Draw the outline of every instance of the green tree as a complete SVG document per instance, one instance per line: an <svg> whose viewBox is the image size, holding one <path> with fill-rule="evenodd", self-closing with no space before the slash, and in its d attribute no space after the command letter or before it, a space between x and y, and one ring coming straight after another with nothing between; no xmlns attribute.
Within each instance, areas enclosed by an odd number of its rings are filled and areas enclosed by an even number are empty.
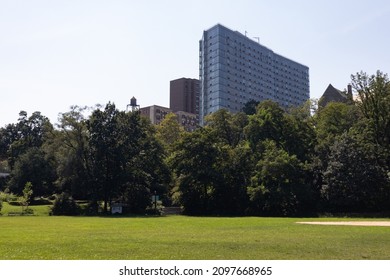
<svg viewBox="0 0 390 280"><path fill-rule="evenodd" d="M23 188L27 182L31 182L34 187L34 193L38 196L49 195L53 193L54 189L53 185L56 179L55 167L54 163L45 153L41 148L30 148L29 150L19 157L15 164L14 168L11 173L11 178L8 184L10 190L15 193L19 194L23 194Z"/></svg>
<svg viewBox="0 0 390 280"><path fill-rule="evenodd" d="M222 109L206 117L207 127L215 140L215 141L223 143L233 147L237 146L244 138L244 128L248 123L248 117L243 113L232 114L225 109Z"/></svg>
<svg viewBox="0 0 390 280"><path fill-rule="evenodd" d="M315 135L314 128L308 111L303 114L303 109L290 114L284 111L277 103L270 101L264 101L257 107L257 111L255 115L250 116L249 123L245 128L245 133L251 147L255 153L261 154L262 142L266 140L270 140L274 141L276 145L290 154L295 155L302 161L306 161L310 159L310 155L313 153L315 142L313 139Z"/></svg>
<svg viewBox="0 0 390 280"><path fill-rule="evenodd" d="M301 215L309 213L309 211L313 211L312 192L306 180L306 173L305 166L297 159L296 155L291 155L280 147L272 140L268 140L263 143L264 147L264 152L261 159L256 165L252 179L251 185L248 189L250 204L249 212L256 215L287 216Z"/></svg>
<svg viewBox="0 0 390 280"><path fill-rule="evenodd" d="M367 120L371 129L372 129L375 143L377 143L389 149L390 147L390 82L387 74L382 73L381 71L377 71L376 75L372 75L370 76L363 72L361 72L351 76L353 89L354 88L359 96L357 103L362 113Z"/></svg>
<svg viewBox="0 0 390 280"><path fill-rule="evenodd" d="M119 112L116 108L114 104L108 103L103 111L96 109L92 114L88 122L89 138L89 145L93 162L93 171L94 183L99 191L95 194L97 198L102 199L104 204L104 211L107 212L109 203L117 194L120 186L121 166L122 157L126 156L122 153L121 146L122 142L118 141L121 137L118 127L118 117Z"/></svg>
<svg viewBox="0 0 390 280"><path fill-rule="evenodd" d="M49 139L48 144L46 148L49 154L55 158L58 178L55 183L58 193L66 192L79 199L87 199L97 192L93 183L93 179L91 157L89 145L89 133L87 127L87 119L85 116L90 108L76 106L72 106L69 112L60 113L58 128Z"/></svg>
<svg viewBox="0 0 390 280"><path fill-rule="evenodd" d="M219 146L218 151L219 151L218 160L216 161L215 168L218 175L212 195L212 209L214 214L223 215L244 215L247 209L249 200L247 192L247 188L250 183L250 180L253 168L253 159L252 152L248 145L244 142L243 142L235 147L226 146L228 145Z"/></svg>
<svg viewBox="0 0 390 280"><path fill-rule="evenodd" d="M327 167L324 173L324 183L322 189L322 194L329 210L335 212L359 212L386 211L390 211L390 180L388 172L381 161L382 155L377 153L378 149L372 145L367 145L360 142L350 133L345 133L331 146Z"/></svg>
<svg viewBox="0 0 390 280"><path fill-rule="evenodd" d="M171 179L170 171L165 160L165 153L161 142L157 140L155 127L148 121L141 117L137 113L123 115L129 122L122 122L126 128L130 128L127 132L123 134L130 141L136 141L132 144L126 145L128 152L126 152L128 159L126 160L125 177L124 183L121 188L122 192L121 194L123 199L130 207L130 211L137 213L144 212L146 207L150 205L151 201L151 195L155 193L165 200L168 190L168 185Z"/></svg>
<svg viewBox="0 0 390 280"><path fill-rule="evenodd" d="M166 115L166 116L156 128L157 130L157 139L159 139L168 153L172 153L173 147L180 139L184 132L184 129L178 122L177 116L173 113L170 113Z"/></svg>
<svg viewBox="0 0 390 280"><path fill-rule="evenodd" d="M20 203L22 207L22 213L25 213L27 210L31 200L33 192L33 186L31 182L26 182L26 183L23 189L23 195L20 199Z"/></svg>
<svg viewBox="0 0 390 280"><path fill-rule="evenodd" d="M261 103L258 101L256 101L252 99L246 103L245 103L243 108L242 111L243 112L247 115L254 115L256 112L256 107Z"/></svg>
<svg viewBox="0 0 390 280"><path fill-rule="evenodd" d="M326 107L319 110L315 117L316 128L318 137L320 142L325 141L331 138L333 143L334 137L342 134L349 131L352 127L359 119L360 115L356 106L348 104L336 102L329 102Z"/></svg>
<svg viewBox="0 0 390 280"><path fill-rule="evenodd" d="M12 170L13 168L19 156L20 156L26 152L31 148L38 148L42 146L47 136L53 131L53 127L48 118L44 116L42 116L40 112L34 112L29 118L26 111L20 111L19 116L18 122L14 127L13 125L9 126L9 137L6 142L6 146L8 155L8 161Z"/></svg>
<svg viewBox="0 0 390 280"><path fill-rule="evenodd" d="M15 124L9 124L3 128L0 128L0 160L7 160L9 156L11 144L19 139L19 136L18 131Z"/></svg>
<svg viewBox="0 0 390 280"><path fill-rule="evenodd" d="M184 208L185 213L192 215L211 214L210 206L215 186L219 178L219 174L215 167L218 160L218 149L214 143L213 139L206 129L200 129L190 134L186 134L178 144L174 153L169 162L172 169L177 179L178 189L180 193L180 201Z"/></svg>
<svg viewBox="0 0 390 280"><path fill-rule="evenodd" d="M288 129L286 129L287 123L284 115L284 111L281 109L277 103L270 101L263 101L257 108L256 114L251 116L248 124L245 129L246 134L252 149L256 151L258 144L267 139L273 140L279 146L285 148L285 135Z"/></svg>
<svg viewBox="0 0 390 280"><path fill-rule="evenodd" d="M72 196L71 196L67 193L64 192L56 196L55 200L51 209L51 213L54 215L76 215L80 214L80 208Z"/></svg>
<svg viewBox="0 0 390 280"><path fill-rule="evenodd" d="M108 211L108 205L114 200L120 199L128 204L130 211L139 213L145 210L146 204L140 201L150 202L150 194L155 192L162 196L167 192L167 185L170 179L170 175L168 170L164 161L164 151L162 146L156 137L156 132L153 126L148 122L141 118L138 112L127 113L117 110L114 104L108 103L103 111L98 109L93 112L88 122L89 142L93 174L95 179L94 183L97 187L96 198L103 201L104 211Z"/></svg>

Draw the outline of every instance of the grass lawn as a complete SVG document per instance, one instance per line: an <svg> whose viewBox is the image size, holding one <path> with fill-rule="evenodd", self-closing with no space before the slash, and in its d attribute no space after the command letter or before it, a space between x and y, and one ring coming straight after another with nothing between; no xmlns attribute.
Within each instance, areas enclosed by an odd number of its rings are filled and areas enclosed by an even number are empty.
<svg viewBox="0 0 390 280"><path fill-rule="evenodd" d="M326 226L296 224L295 221L352 220L350 219L312 219L247 217L239 218L209 218L177 216L141 218L101 217L65 217L43 216L1 216L0 221L0 259L6 260L17 259L132 259L211 259L318 259L390 259L390 227Z"/></svg>
<svg viewBox="0 0 390 280"><path fill-rule="evenodd" d="M50 206L48 205L32 205L34 206L29 206L28 208L33 211L32 215L37 216L48 216L50 211ZM11 213L16 214L18 215L22 213L22 207L20 206L11 205L6 202L3 202L3 207L1 211L1 214L5 216L10 214ZM1 226L1 222L0 224Z"/></svg>

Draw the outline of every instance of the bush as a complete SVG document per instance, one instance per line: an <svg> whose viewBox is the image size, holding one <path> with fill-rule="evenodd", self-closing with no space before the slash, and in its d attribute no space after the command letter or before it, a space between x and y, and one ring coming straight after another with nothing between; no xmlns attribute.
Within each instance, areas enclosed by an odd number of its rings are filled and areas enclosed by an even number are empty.
<svg viewBox="0 0 390 280"><path fill-rule="evenodd" d="M26 208L28 209L24 209L21 214L22 215L34 215L34 210L30 208Z"/></svg>
<svg viewBox="0 0 390 280"><path fill-rule="evenodd" d="M2 208L2 200L0 198L0 212Z"/></svg>
<svg viewBox="0 0 390 280"><path fill-rule="evenodd" d="M4 202L13 202L18 201L18 197L14 194L11 192L9 192L9 189L7 189L3 192L0 192L0 200L2 200Z"/></svg>
<svg viewBox="0 0 390 280"><path fill-rule="evenodd" d="M69 194L65 193L61 193L61 194L57 196L54 202L51 210L51 214L54 215L78 215L80 212L80 208L77 204L76 202Z"/></svg>

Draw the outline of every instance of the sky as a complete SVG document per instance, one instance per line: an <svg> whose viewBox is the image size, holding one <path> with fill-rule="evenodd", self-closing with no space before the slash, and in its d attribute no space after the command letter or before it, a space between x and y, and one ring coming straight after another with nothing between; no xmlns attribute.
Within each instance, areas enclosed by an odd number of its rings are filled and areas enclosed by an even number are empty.
<svg viewBox="0 0 390 280"><path fill-rule="evenodd" d="M329 0L325 1L299 0L292 1L282 0L199 0L193 1L173 0L0 0L0 127L17 122L19 111L24 110L30 115L37 110L54 124L58 122L58 113L68 112L71 105L90 106L112 102L121 110L125 110L132 97L136 97L140 106L159 105L169 107L169 81L180 78L199 78L199 42L203 32L218 23L253 38L259 36L261 44L282 55L309 67L311 98L319 98L330 83L342 91L351 80L351 75L361 71L372 74L379 70L385 73L390 73L390 1L380 0Z"/></svg>

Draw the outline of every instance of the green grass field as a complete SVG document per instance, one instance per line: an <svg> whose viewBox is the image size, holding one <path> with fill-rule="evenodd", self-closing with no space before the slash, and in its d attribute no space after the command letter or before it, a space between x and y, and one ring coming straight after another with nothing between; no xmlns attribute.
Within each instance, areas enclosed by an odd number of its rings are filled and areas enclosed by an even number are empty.
<svg viewBox="0 0 390 280"><path fill-rule="evenodd" d="M22 208L21 206L17 206L11 205L5 202L3 202L3 207L1 211L1 214L5 216L11 214L9 213L20 214L22 213ZM48 216L50 211L50 206L46 205L40 205L36 206L29 206L28 208L34 211L32 215L37 216Z"/></svg>
<svg viewBox="0 0 390 280"><path fill-rule="evenodd" d="M331 219L262 218L254 217L232 218L212 218L177 216L141 218L129 217L65 217L43 216L4 216L0 217L0 259L6 260L47 259L85 259L89 260L108 259L164 259L204 259L208 260L225 259L384 259L390 259L390 227L362 227L303 225L294 223L299 221L337 220Z"/></svg>

